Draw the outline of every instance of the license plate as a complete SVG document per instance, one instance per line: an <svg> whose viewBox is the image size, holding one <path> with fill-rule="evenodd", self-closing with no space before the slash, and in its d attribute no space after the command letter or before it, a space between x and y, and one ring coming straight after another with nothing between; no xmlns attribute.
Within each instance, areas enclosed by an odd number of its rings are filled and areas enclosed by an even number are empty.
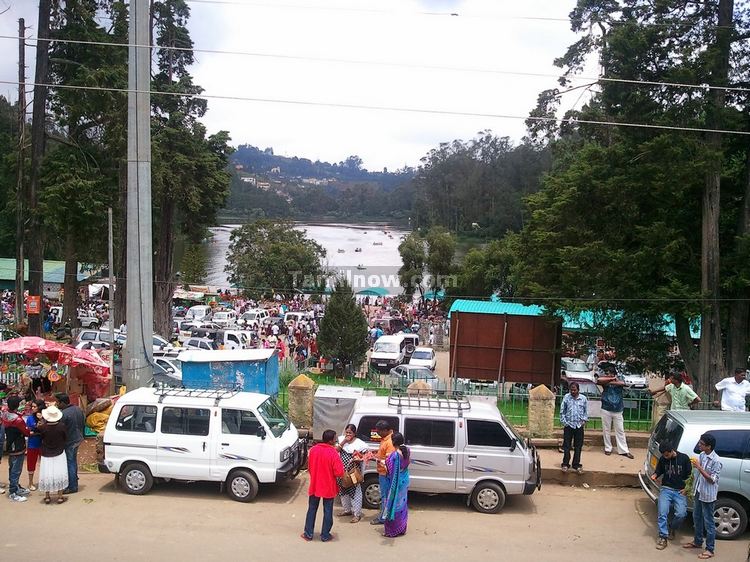
<svg viewBox="0 0 750 562"><path fill-rule="evenodd" d="M650 460L650 464L651 468L655 470L658 460L656 456L652 455Z"/></svg>
<svg viewBox="0 0 750 562"><path fill-rule="evenodd" d="M384 363L379 363L378 366L382 367L386 367L388 365Z"/></svg>

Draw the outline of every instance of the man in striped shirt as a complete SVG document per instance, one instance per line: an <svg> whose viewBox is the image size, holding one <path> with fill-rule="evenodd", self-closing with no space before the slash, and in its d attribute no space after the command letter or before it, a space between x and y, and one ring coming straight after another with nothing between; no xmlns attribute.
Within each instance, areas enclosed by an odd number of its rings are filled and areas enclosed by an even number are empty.
<svg viewBox="0 0 750 562"><path fill-rule="evenodd" d="M694 496L693 517L695 533L693 541L682 546L687 549L701 549L703 545L703 536L705 531L705 549L698 555L698 559L708 559L714 556L716 530L714 520L715 502L717 498L719 477L722 467L719 457L714 450L716 443L715 437L709 433L704 433L698 442L698 449L702 451L697 459L691 457L691 462L697 472L694 484Z"/></svg>

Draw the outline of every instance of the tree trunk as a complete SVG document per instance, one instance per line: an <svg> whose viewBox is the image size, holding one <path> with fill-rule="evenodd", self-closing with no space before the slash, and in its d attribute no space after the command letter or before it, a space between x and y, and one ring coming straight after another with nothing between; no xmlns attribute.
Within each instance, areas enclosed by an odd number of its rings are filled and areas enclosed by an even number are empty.
<svg viewBox="0 0 750 562"><path fill-rule="evenodd" d="M174 201L169 194L165 194L161 207L158 242L154 266L154 324L156 332L169 340L172 333L172 319L171 315L172 297L174 290L173 267L174 245L174 220L175 206Z"/></svg>
<svg viewBox="0 0 750 562"><path fill-rule="evenodd" d="M115 260L115 271L117 276L115 280L116 286L114 295L115 299L114 322L115 327L119 327L126 318L127 286L127 206L127 161L121 159L118 172L119 207L121 216L115 235L115 243L116 247Z"/></svg>
<svg viewBox="0 0 750 562"><path fill-rule="evenodd" d="M704 379L699 376L699 354L693 342L690 330L690 323L688 318L678 313L675 317L676 337L678 344L680 355L685 365L685 370L694 382L694 390L700 394L707 388Z"/></svg>
<svg viewBox="0 0 750 562"><path fill-rule="evenodd" d="M745 287L736 291L735 296L737 300L730 303L729 314L729 321L727 329L727 348L726 367L728 372L732 372L735 367L747 368L748 348L748 339L750 332L750 288ZM737 233L738 238L750 235L750 148L746 153L746 166L745 189L743 208L738 218Z"/></svg>
<svg viewBox="0 0 750 562"><path fill-rule="evenodd" d="M68 230L66 234L65 247L65 261L63 309L63 318L70 323L71 328L77 328L79 325L77 314L78 302L78 265L74 232Z"/></svg>
<svg viewBox="0 0 750 562"><path fill-rule="evenodd" d="M48 80L49 42L43 39L48 38L51 15L51 0L39 0L37 33L36 56L35 81L33 100L31 140L31 169L27 203L29 216L28 233L26 244L29 266L29 295L43 296L43 271L44 243L41 234L40 223L37 209L39 197L38 191L45 141L45 125L47 93L47 87L38 84L46 84ZM28 335L42 337L42 314L31 314L29 318Z"/></svg>
<svg viewBox="0 0 750 562"><path fill-rule="evenodd" d="M720 261L719 228L722 161L722 133L707 133L708 162L702 201L702 224L701 285L703 300L701 328L700 368L699 377L706 386L723 378L723 365L720 302ZM720 0L718 10L718 25L716 29L716 38L712 48L714 56L710 69L711 81L714 85L725 85L728 79L732 16L734 0ZM726 92L722 89L713 89L707 109L707 128L720 129L723 121L721 116L726 104Z"/></svg>

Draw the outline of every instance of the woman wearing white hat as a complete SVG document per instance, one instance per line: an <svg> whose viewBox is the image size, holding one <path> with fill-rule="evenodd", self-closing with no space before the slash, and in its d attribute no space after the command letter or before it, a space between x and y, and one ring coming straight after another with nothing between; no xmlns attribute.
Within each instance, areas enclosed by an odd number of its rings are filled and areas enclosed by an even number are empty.
<svg viewBox="0 0 750 562"><path fill-rule="evenodd" d="M36 432L42 436L41 453L41 469L40 467L38 489L45 492L44 502L49 505L52 501L51 493L56 493L56 503L63 504L67 499L62 492L68 485L68 472L65 452L66 432L65 426L59 422L62 418L62 412L55 406L48 406L41 413L43 420L37 427Z"/></svg>

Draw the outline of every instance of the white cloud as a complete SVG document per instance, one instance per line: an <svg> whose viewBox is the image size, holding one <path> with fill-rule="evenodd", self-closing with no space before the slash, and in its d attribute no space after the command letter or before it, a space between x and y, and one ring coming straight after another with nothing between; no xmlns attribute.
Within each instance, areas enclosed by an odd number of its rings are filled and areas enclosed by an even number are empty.
<svg viewBox="0 0 750 562"><path fill-rule="evenodd" d="M191 2L192 16L189 24L196 48L303 57L405 64L410 67L207 53L196 53L195 80L208 94L293 101L426 109L440 111L526 116L535 103L538 92L556 85L555 78L422 68L430 66L558 74L552 63L575 39L566 21L533 20L522 17L565 18L575 4L575 0L529 0L523 3L506 0L332 0L247 0L247 5ZM437 143L471 137L485 128L519 141L526 130L522 119L505 119L211 99L205 121L210 131L229 130L234 142L273 147L277 153L337 162L357 153L370 170L416 164ZM36 2L0 0L12 9L0 17L0 35L15 35L19 15L35 25ZM0 59L0 78L15 80L15 43L4 39L2 53L13 53ZM3 86L0 92L15 97L14 86ZM565 97L565 103L574 103L578 94ZM32 58L33 49L27 49L27 57Z"/></svg>

